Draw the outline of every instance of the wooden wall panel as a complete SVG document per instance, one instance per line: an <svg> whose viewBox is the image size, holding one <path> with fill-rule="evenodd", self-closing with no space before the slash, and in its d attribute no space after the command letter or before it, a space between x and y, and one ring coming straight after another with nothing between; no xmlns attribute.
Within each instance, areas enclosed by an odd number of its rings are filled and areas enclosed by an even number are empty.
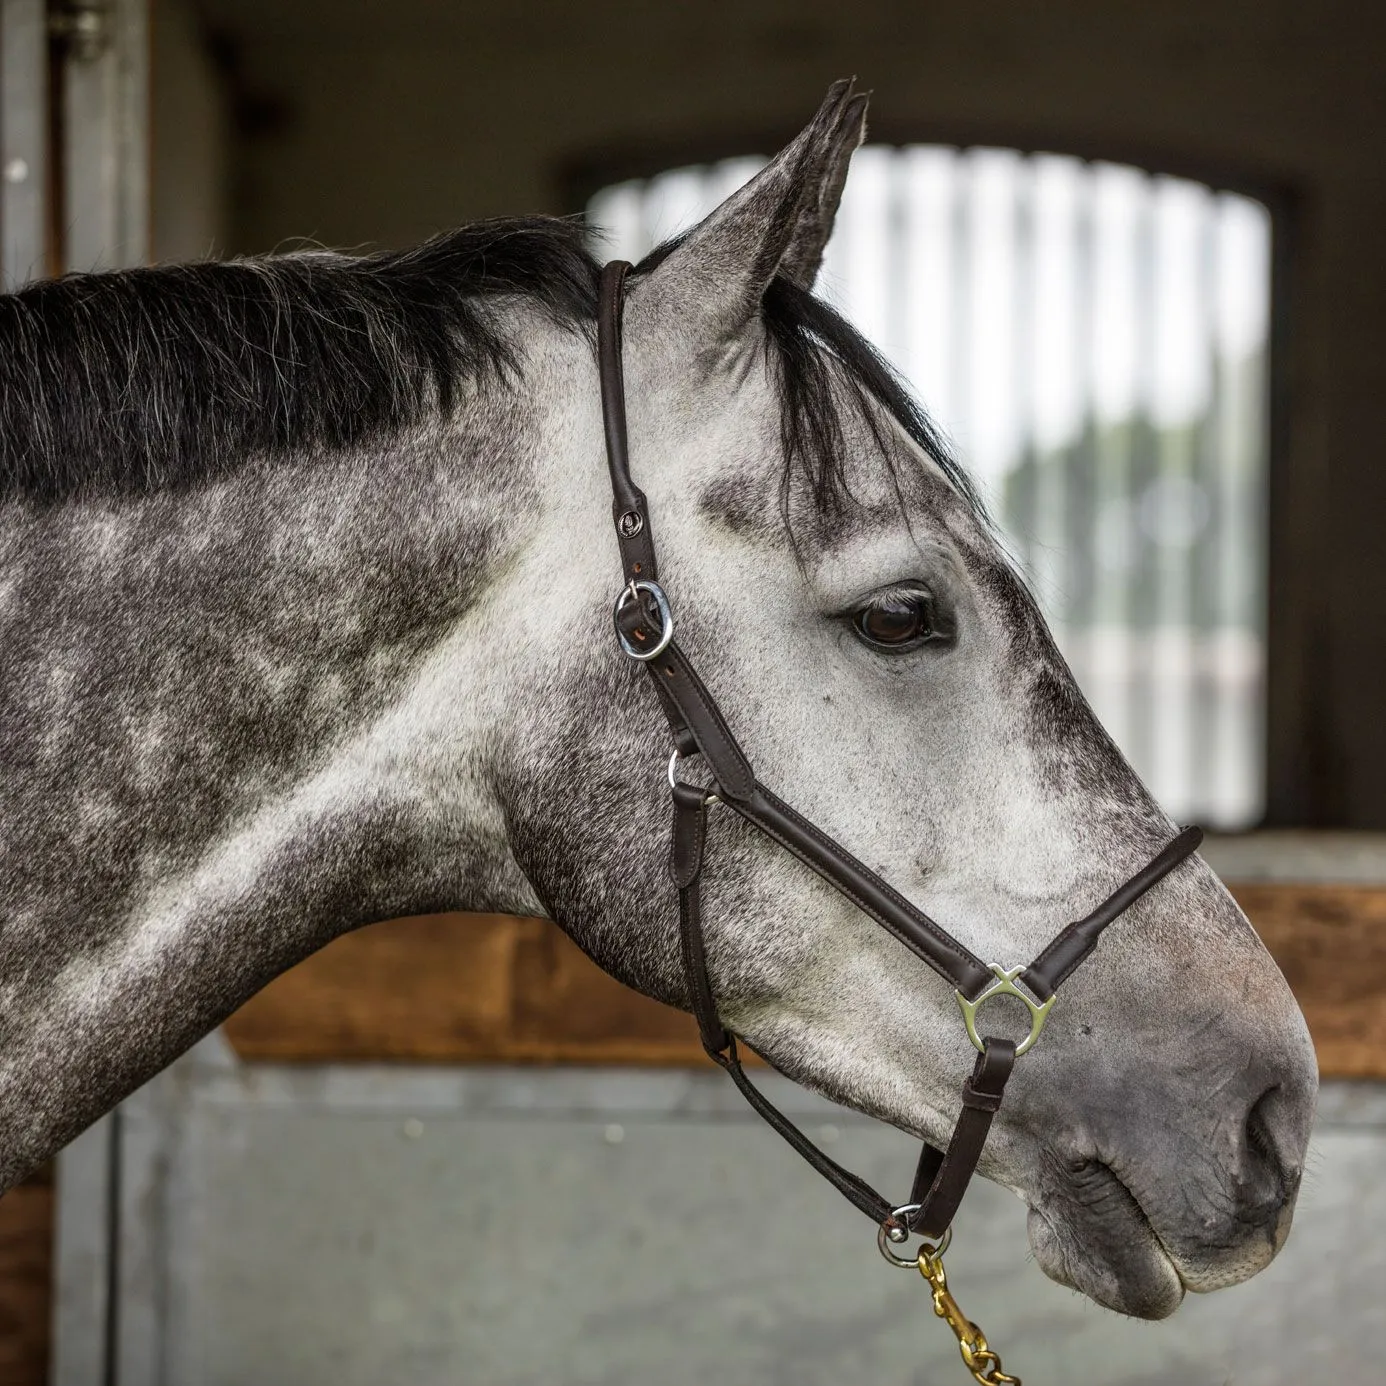
<svg viewBox="0 0 1386 1386"><path fill-rule="evenodd" d="M1284 972L1306 1016L1317 1050L1322 1077L1386 1079L1386 888L1376 886L1261 884L1230 886Z"/></svg>
<svg viewBox="0 0 1386 1386"><path fill-rule="evenodd" d="M0 1197L0 1386L45 1386L48 1369L52 1256L53 1188L50 1170L46 1170Z"/></svg>
<svg viewBox="0 0 1386 1386"><path fill-rule="evenodd" d="M446 1062L547 1062L677 1064L702 1061L691 1018L629 990L605 975L549 921L498 916L448 914L377 924L340 938L269 985L226 1023L226 1034L242 1059L293 1062L397 1059Z"/></svg>
<svg viewBox="0 0 1386 1386"><path fill-rule="evenodd" d="M228 1022L227 1033L238 1053L247 1060L291 1061L374 1060L702 1064L692 1019L632 993L600 972L557 928L543 921L495 916L442 915L376 925L341 938L267 987ZM1386 1077L1386 887L1260 884L1232 887L1290 981L1311 1025L1324 1077Z"/></svg>

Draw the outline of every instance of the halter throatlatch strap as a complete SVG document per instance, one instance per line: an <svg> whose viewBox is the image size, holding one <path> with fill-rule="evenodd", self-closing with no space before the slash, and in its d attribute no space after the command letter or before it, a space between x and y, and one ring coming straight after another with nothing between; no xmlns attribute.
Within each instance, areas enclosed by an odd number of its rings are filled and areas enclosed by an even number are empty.
<svg viewBox="0 0 1386 1386"><path fill-rule="evenodd" d="M1203 837L1198 828L1186 828L1148 864L1085 918L1067 926L1027 969L990 967L858 859L760 783L716 702L673 638L673 612L657 580L656 558L646 498L630 477L620 332L623 284L629 265L618 260L604 267L598 298L598 349L605 434L624 584L613 614L618 638L626 654L645 665L673 735L676 757L701 753L715 781L709 789L671 778L674 815L669 871L678 892L683 973L705 1051L727 1072L755 1111L855 1206L896 1237L913 1230L937 1241L947 1230L975 1169L1016 1059L1035 1042L1058 987L1090 953L1104 928L1194 851ZM973 1072L963 1085L961 1111L945 1151L924 1145L909 1204L896 1209L865 1182L821 1151L753 1086L740 1063L736 1038L719 1019L707 958L700 894L709 803L722 802L821 876L954 986L968 1034L979 1051ZM1031 1012L1031 1034L1019 1043L980 1034L976 1024L982 1003L999 994L1016 996Z"/></svg>
<svg viewBox="0 0 1386 1386"><path fill-rule="evenodd" d="M866 1215L881 1224L892 1219L892 1205L863 1180L818 1149L807 1136L754 1087L740 1062L735 1037L720 1023L708 971L701 913L700 881L706 840L708 790L678 781L673 787L674 819L670 857L670 875L679 892L681 957L702 1044L709 1056L729 1074L749 1103L805 1160ZM1015 1061L1015 1043L988 1038L963 1089L961 1113L946 1152L924 1145L909 1203L915 1209L906 1219L909 1229L937 1239L947 1230L966 1190Z"/></svg>

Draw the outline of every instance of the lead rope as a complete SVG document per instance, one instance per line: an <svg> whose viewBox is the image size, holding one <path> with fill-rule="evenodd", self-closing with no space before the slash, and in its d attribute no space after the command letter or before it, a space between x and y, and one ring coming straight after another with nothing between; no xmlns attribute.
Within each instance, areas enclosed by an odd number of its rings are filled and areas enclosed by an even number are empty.
<svg viewBox="0 0 1386 1386"><path fill-rule="evenodd" d="M949 1290L942 1257L951 1240L951 1222L979 1159L1015 1061L1036 1043L1061 983L1086 959L1109 923L1196 849L1203 834L1188 827L1084 919L1067 925L1028 968L987 965L850 853L760 783L711 695L675 642L672 608L657 580L656 556L646 498L630 479L619 322L626 263L613 261L604 268L599 294L598 351L604 424L623 583L612 614L619 646L629 658L645 665L669 724L675 747L668 770L674 809L670 870L680 901L680 949L691 1002L705 1051L731 1078L755 1111L850 1202L878 1224L878 1247L891 1265L919 1271L930 1288L935 1312L949 1324L971 1376L984 1386L1022 1386L1021 1379L1007 1374L979 1328L964 1315ZM741 1065L735 1037L720 1021L707 964L700 891L709 806L722 802L803 862L953 984L966 1032L979 1056L962 1090L962 1109L945 1152L924 1145L909 1203L894 1208L864 1181L822 1152L753 1086ZM1030 1033L1018 1043L981 1035L977 1027L978 1010L996 996L1011 996L1027 1007ZM717 781L711 788L681 782L675 774L680 758L702 754ZM914 1233L924 1238L913 1260L893 1251Z"/></svg>

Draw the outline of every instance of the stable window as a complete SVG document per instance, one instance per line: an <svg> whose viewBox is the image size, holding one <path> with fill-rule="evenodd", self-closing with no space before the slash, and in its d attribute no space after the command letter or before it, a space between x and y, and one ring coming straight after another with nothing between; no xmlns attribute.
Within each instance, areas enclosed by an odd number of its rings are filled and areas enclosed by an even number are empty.
<svg viewBox="0 0 1386 1386"><path fill-rule="evenodd" d="M1264 804L1267 424L1271 219L1265 206L1247 196L1123 165L1002 149L866 146L856 155L819 287L899 369L975 475L1083 690L1106 726L1164 806L1176 817L1232 830L1256 823ZM588 217L606 253L633 260L703 216L763 165L761 158L740 158L613 185L590 199Z"/></svg>

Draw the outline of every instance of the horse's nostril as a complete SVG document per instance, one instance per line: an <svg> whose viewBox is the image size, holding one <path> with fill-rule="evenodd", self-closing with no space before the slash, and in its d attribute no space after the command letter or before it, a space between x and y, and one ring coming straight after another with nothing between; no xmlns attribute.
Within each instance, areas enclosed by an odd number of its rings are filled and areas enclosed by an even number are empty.
<svg viewBox="0 0 1386 1386"><path fill-rule="evenodd" d="M1283 1100L1279 1085L1272 1085L1250 1107L1245 1124L1245 1138L1248 1155L1248 1183L1261 1189L1278 1203L1282 1203L1296 1191L1299 1173L1298 1166L1287 1160L1282 1140L1277 1138L1277 1127Z"/></svg>

